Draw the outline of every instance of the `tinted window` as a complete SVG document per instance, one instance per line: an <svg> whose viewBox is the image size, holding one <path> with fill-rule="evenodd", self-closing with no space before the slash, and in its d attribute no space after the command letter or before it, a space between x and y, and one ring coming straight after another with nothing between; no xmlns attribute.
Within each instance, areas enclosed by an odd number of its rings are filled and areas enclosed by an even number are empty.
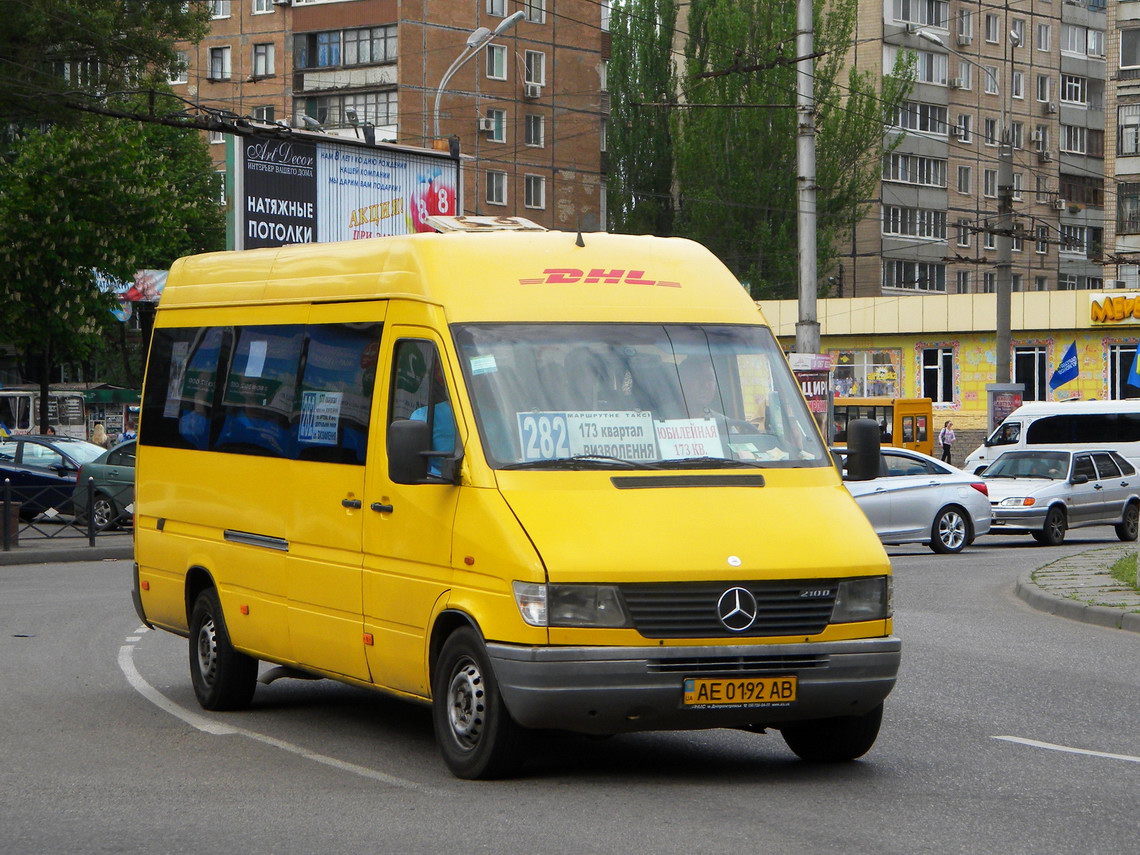
<svg viewBox="0 0 1140 855"><path fill-rule="evenodd" d="M432 450L454 452L456 442L456 428L445 379L437 350L432 342L416 340L405 340L398 343L395 354L389 423L399 419L413 419L427 421L431 426ZM439 458L432 458L429 464L429 473L435 475L441 474Z"/></svg>
<svg viewBox="0 0 1140 855"><path fill-rule="evenodd" d="M130 443L113 451L108 455L107 464L112 465L134 467L135 465L136 448L135 443Z"/></svg>
<svg viewBox="0 0 1140 855"><path fill-rule="evenodd" d="M1075 458L1073 472L1074 476L1085 476L1091 480L1097 480L1097 474L1090 456L1086 455L1082 455Z"/></svg>
<svg viewBox="0 0 1140 855"><path fill-rule="evenodd" d="M1086 443L1109 444L1121 442L1140 441L1140 416L1129 414L1068 414L1043 418L1032 423L1027 430L1027 444Z"/></svg>
<svg viewBox="0 0 1140 855"><path fill-rule="evenodd" d="M1119 468L1114 460L1112 455L1107 453L1093 454L1093 458L1098 472L1101 479L1106 479L1119 477L1121 473Z"/></svg>
<svg viewBox="0 0 1140 855"><path fill-rule="evenodd" d="M1123 476L1130 476L1135 474L1135 469L1130 462L1121 456L1113 452L1113 457L1120 469Z"/></svg>
<svg viewBox="0 0 1140 855"><path fill-rule="evenodd" d="M364 464L381 324L285 325L155 330L144 396L140 443L150 445L356 464Z"/></svg>

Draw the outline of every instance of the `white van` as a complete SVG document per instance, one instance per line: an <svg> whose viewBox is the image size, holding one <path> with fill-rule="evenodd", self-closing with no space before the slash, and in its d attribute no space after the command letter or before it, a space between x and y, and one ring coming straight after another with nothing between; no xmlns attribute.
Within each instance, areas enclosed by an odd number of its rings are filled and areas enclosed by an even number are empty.
<svg viewBox="0 0 1140 855"><path fill-rule="evenodd" d="M1140 469L1140 399L1125 400L1054 402L1036 402L1024 404L1008 416L980 446L968 455L962 468L970 472L978 473L1006 451L1037 446L1083 450L1108 448L1116 451Z"/></svg>

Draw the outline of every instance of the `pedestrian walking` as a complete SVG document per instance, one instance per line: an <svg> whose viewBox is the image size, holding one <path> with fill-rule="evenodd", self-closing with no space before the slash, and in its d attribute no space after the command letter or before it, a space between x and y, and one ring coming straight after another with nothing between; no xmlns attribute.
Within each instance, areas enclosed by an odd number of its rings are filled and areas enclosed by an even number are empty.
<svg viewBox="0 0 1140 855"><path fill-rule="evenodd" d="M939 438L942 448L941 460L952 465L952 461L951 457L952 451L952 446L955 440L955 433L952 426L952 421L947 420L939 433Z"/></svg>

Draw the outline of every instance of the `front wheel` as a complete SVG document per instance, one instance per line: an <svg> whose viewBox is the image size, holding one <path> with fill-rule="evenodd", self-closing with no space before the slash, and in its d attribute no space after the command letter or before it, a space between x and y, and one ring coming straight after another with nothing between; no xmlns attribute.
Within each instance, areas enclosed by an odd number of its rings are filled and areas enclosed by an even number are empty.
<svg viewBox="0 0 1140 855"><path fill-rule="evenodd" d="M502 698L484 646L478 634L469 626L455 631L445 642L433 670L433 721L436 739L446 765L458 778L473 779L505 777L517 771L523 762L526 743L526 732L511 718Z"/></svg>
<svg viewBox="0 0 1140 855"><path fill-rule="evenodd" d="M1055 546L1061 545L1065 539L1067 524L1064 511L1057 507L1053 507L1048 511L1043 529L1039 531L1032 532L1032 535L1037 542L1044 545Z"/></svg>
<svg viewBox="0 0 1140 855"><path fill-rule="evenodd" d="M1125 509L1121 523L1116 524L1114 527L1119 540L1127 542L1137 541L1140 530L1140 507L1135 503L1130 503Z"/></svg>
<svg viewBox="0 0 1140 855"><path fill-rule="evenodd" d="M959 508L949 507L941 510L932 524L931 533L930 548L935 552L944 554L961 552L970 540L970 526Z"/></svg>
<svg viewBox="0 0 1140 855"><path fill-rule="evenodd" d="M874 744L881 725L883 705L879 704L876 708L862 716L849 716L789 723L781 727L782 736L790 749L801 759L811 762L830 763L851 761L865 754Z"/></svg>
<svg viewBox="0 0 1140 855"><path fill-rule="evenodd" d="M194 691L198 701L204 709L218 711L244 709L250 704L256 687L258 660L235 650L230 642L216 589L208 588L199 594L191 613L189 643L189 662Z"/></svg>
<svg viewBox="0 0 1140 855"><path fill-rule="evenodd" d="M100 494L95 496L92 506L91 514L96 530L104 530L113 527L118 515L118 512L112 500L106 496Z"/></svg>

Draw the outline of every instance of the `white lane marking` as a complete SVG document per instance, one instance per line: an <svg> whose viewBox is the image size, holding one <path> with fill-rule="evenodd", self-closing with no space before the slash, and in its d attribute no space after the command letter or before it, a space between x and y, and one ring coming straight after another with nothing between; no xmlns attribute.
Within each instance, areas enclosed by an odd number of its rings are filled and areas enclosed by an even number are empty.
<svg viewBox="0 0 1140 855"><path fill-rule="evenodd" d="M119 651L118 664L131 686L143 696L161 709L200 731L217 736L237 735L242 736L339 770L352 773L391 786L418 791L431 791L428 787L371 769L314 752L301 746L238 727L217 722L205 716L186 709L168 699L141 676L133 662L134 646L124 644Z"/></svg>
<svg viewBox="0 0 1140 855"><path fill-rule="evenodd" d="M1082 749L1059 745L1041 741L1011 736L993 736L992 738L1013 743L1060 752L1140 763L1140 756L1120 754Z"/></svg>

